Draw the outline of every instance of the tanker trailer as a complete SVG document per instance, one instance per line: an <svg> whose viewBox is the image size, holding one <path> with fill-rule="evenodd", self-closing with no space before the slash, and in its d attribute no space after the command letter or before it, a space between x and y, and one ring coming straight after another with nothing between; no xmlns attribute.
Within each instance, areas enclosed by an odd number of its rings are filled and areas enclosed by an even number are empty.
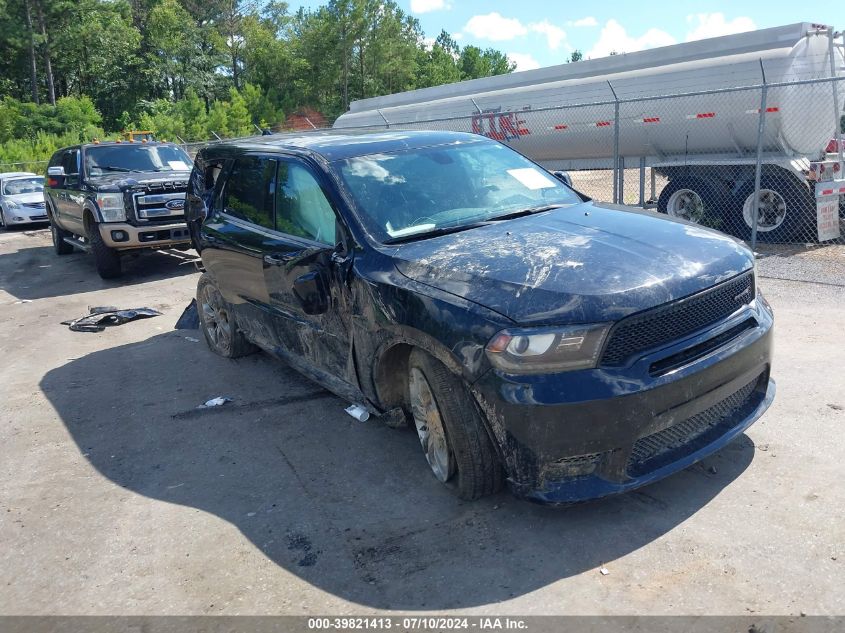
<svg viewBox="0 0 845 633"><path fill-rule="evenodd" d="M613 169L616 155L621 165L650 167L667 181L656 203L659 212L689 219L706 217L722 230L747 240L751 235L754 210L754 185L762 83L768 84L762 152L762 172L758 222L758 240L781 243L815 230L816 210L813 183L808 180L811 162L824 157L824 148L836 133L837 111L845 101L845 81L813 81L843 75L843 49L831 27L807 22L791 25L445 85L355 101L333 126L338 128L371 127L460 130L478 133L504 142L551 170ZM615 201L624 202L621 192L615 190Z"/></svg>

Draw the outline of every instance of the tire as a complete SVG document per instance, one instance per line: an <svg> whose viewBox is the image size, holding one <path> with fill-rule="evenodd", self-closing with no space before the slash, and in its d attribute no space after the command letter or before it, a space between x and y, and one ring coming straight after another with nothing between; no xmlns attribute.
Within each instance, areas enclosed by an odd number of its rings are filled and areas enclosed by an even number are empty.
<svg viewBox="0 0 845 633"><path fill-rule="evenodd" d="M728 189L721 182L711 179L692 176L682 176L673 179L666 185L660 194L657 207L658 211L669 216L687 220L714 229L729 232L730 227L725 225L725 218L733 205Z"/></svg>
<svg viewBox="0 0 845 633"><path fill-rule="evenodd" d="M121 276L122 272L121 258L119 253L116 250L109 247L103 242L97 223L92 223L89 228L89 241L94 258L97 271L101 278L106 279L113 279Z"/></svg>
<svg viewBox="0 0 845 633"><path fill-rule="evenodd" d="M70 244L64 241L65 236L70 238L71 234L57 225L55 221L52 212L49 216L49 220L53 244L56 254L60 256L69 254L74 251L74 247Z"/></svg>
<svg viewBox="0 0 845 633"><path fill-rule="evenodd" d="M416 430L431 470L437 478L462 499L473 500L497 492L503 485L504 475L494 446L477 405L460 377L452 373L441 363L420 349L413 349L409 361L409 402Z"/></svg>
<svg viewBox="0 0 845 633"><path fill-rule="evenodd" d="M4 212L2 208L0 208L0 228L1 228L5 230L9 227L6 226Z"/></svg>
<svg viewBox="0 0 845 633"><path fill-rule="evenodd" d="M218 355L228 358L238 358L255 352L258 348L250 342L238 327L236 317L230 306L224 299L210 276L204 272L198 282L196 300L200 326L209 348Z"/></svg>
<svg viewBox="0 0 845 633"><path fill-rule="evenodd" d="M801 241L811 241L814 237L813 223L815 219L815 202L808 189L791 177L764 175L761 179L760 192L765 208L761 208L758 223L757 241L767 243L784 243L797 239ZM737 211L739 230L737 236L745 240L750 240L752 235L754 182L750 182L740 189L735 204Z"/></svg>

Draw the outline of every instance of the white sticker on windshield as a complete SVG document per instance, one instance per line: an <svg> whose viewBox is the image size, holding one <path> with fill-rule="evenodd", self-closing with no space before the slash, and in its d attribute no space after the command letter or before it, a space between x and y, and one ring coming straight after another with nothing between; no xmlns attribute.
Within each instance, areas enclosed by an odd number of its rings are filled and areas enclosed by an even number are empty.
<svg viewBox="0 0 845 633"><path fill-rule="evenodd" d="M188 166L184 161L178 160L176 161L168 161L169 167L173 170L180 170L185 171L190 170Z"/></svg>
<svg viewBox="0 0 845 633"><path fill-rule="evenodd" d="M534 190L546 188L555 187L556 183L550 178L544 174L539 170L535 168L523 168L519 169L507 170L507 173L529 189Z"/></svg>

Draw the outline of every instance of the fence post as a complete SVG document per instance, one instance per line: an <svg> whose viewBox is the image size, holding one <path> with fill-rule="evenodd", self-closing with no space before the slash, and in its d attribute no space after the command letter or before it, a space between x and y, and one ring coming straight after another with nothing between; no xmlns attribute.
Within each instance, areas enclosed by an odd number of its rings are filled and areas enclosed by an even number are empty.
<svg viewBox="0 0 845 633"><path fill-rule="evenodd" d="M640 157L639 162L639 206L645 209L645 181L646 159L645 157Z"/></svg>
<svg viewBox="0 0 845 633"><path fill-rule="evenodd" d="M620 112L620 106L618 98L610 81L607 81L608 85L614 98L615 104L614 125L613 123L614 133L613 168L613 203L618 205L620 196L619 186L620 182L619 159L619 134Z"/></svg>
<svg viewBox="0 0 845 633"><path fill-rule="evenodd" d="M843 139L841 127L841 119L842 113L840 109L837 80L836 77L835 38L844 34L834 32L834 28L830 28L828 33L829 37L829 53L831 77L831 83L833 95L835 126L839 165L840 169L840 178L845 174L845 158L843 158ZM845 44L845 38L843 38L843 44Z"/></svg>
<svg viewBox="0 0 845 633"><path fill-rule="evenodd" d="M759 215L761 174L762 168L762 160L763 142L765 131L766 112L767 104L767 92L768 88L764 69L762 59L760 59L760 66L762 75L763 83L761 90L761 98L758 119L757 148L756 156L755 177L754 197L752 223L751 244L752 250L756 250L756 245Z"/></svg>

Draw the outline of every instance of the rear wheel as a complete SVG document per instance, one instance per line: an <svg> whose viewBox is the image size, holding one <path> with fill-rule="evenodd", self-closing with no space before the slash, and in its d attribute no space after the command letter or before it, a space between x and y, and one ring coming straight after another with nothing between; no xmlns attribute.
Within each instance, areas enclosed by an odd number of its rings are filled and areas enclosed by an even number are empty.
<svg viewBox="0 0 845 633"><path fill-rule="evenodd" d="M421 350L414 349L409 360L409 399L415 427L427 461L436 478L448 486L462 499L471 500L499 491L503 484L503 472L493 444L486 430L480 412L461 378L451 372L441 363Z"/></svg>
<svg viewBox="0 0 845 633"><path fill-rule="evenodd" d="M122 272L121 258L119 252L107 246L103 240L100 234L98 225L92 223L89 228L89 242L95 259L95 263L99 276L104 279L112 279L121 276Z"/></svg>
<svg viewBox="0 0 845 633"><path fill-rule="evenodd" d="M723 211L730 206L731 200L727 189L720 181L692 176L673 178L664 188L658 199L658 211L670 216L690 221L711 228L725 231Z"/></svg>
<svg viewBox="0 0 845 633"><path fill-rule="evenodd" d="M53 244L57 255L66 255L72 253L74 249L72 245L64 241L64 237L71 237L71 234L57 225L52 214L50 214L49 217L50 227Z"/></svg>
<svg viewBox="0 0 845 633"><path fill-rule="evenodd" d="M236 318L229 305L224 299L212 279L205 272L200 278L197 289L197 306L199 313L200 328L210 349L221 356L228 358L236 358L255 352L257 349L238 328Z"/></svg>
<svg viewBox="0 0 845 633"><path fill-rule="evenodd" d="M813 238L810 232L815 210L814 200L807 188L789 177L764 176L761 180L757 213L757 238L759 242L774 243L787 242L794 239L805 241ZM739 223L741 231L740 237L747 240L751 238L755 210L754 183L750 182L741 188L738 198L738 203L740 214Z"/></svg>

